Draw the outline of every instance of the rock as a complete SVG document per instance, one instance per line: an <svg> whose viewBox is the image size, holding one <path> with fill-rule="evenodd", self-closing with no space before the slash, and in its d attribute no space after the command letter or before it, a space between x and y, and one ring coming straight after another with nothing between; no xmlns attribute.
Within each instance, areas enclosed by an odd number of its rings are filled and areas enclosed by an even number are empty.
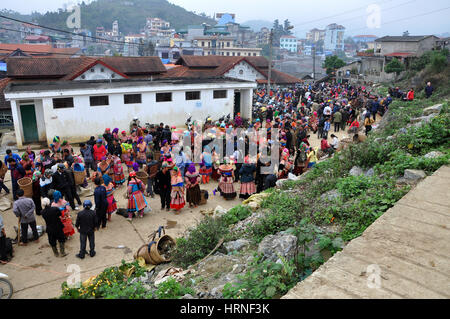
<svg viewBox="0 0 450 319"><path fill-rule="evenodd" d="M202 272L217 273L220 269L224 272L230 271L235 264L240 263L240 260L235 257L231 255L226 255L221 253L217 253L202 261L198 266L198 271Z"/></svg>
<svg viewBox="0 0 450 319"><path fill-rule="evenodd" d="M245 266L241 264L237 264L233 266L232 273L235 274L239 274L245 271Z"/></svg>
<svg viewBox="0 0 450 319"><path fill-rule="evenodd" d="M199 298L204 298L206 295L206 293L204 292L200 292L197 294Z"/></svg>
<svg viewBox="0 0 450 319"><path fill-rule="evenodd" d="M224 285L220 285L220 286L213 288L210 292L210 296L215 299L222 299L223 297L222 290L223 292Z"/></svg>
<svg viewBox="0 0 450 319"><path fill-rule="evenodd" d="M385 139L389 141L391 140L394 140L396 138L393 136L389 136Z"/></svg>
<svg viewBox="0 0 450 319"><path fill-rule="evenodd" d="M398 134L405 134L409 131L405 128L401 128L398 130Z"/></svg>
<svg viewBox="0 0 450 319"><path fill-rule="evenodd" d="M423 112L424 115L427 116L431 114L439 114L441 112L443 104L438 104L424 109Z"/></svg>
<svg viewBox="0 0 450 319"><path fill-rule="evenodd" d="M217 218L221 217L227 213L227 210L220 206L217 206L214 211L213 217L216 218Z"/></svg>
<svg viewBox="0 0 450 319"><path fill-rule="evenodd" d="M292 235L278 235L269 235L265 237L258 247L258 253L264 254L264 258L275 262L277 260L281 257L288 259L294 258L296 247L297 241L297 237Z"/></svg>
<svg viewBox="0 0 450 319"><path fill-rule="evenodd" d="M404 172L404 177L406 180L413 181L418 181L426 177L426 173L422 170L420 170L406 169Z"/></svg>
<svg viewBox="0 0 450 319"><path fill-rule="evenodd" d="M224 242L224 246L226 250L228 253L234 251L240 251L250 245L250 243L248 240L242 239L238 239L238 240L225 243Z"/></svg>
<svg viewBox="0 0 450 319"><path fill-rule="evenodd" d="M0 198L0 211L4 211L9 210L12 206L12 201L5 197L1 197L3 198Z"/></svg>
<svg viewBox="0 0 450 319"><path fill-rule="evenodd" d="M444 156L444 154L438 151L433 151L429 153L425 155L424 154L424 158L430 159L431 158L437 158L443 156Z"/></svg>
<svg viewBox="0 0 450 319"><path fill-rule="evenodd" d="M438 114L433 113L427 116L424 116L416 118L412 118L410 121L411 124L417 124L414 126L419 126L419 124L421 125L425 123L430 123L432 119L436 117Z"/></svg>
<svg viewBox="0 0 450 319"><path fill-rule="evenodd" d="M342 197L338 190L331 190L321 195L321 199L323 200L334 201Z"/></svg>
<svg viewBox="0 0 450 319"><path fill-rule="evenodd" d="M383 138L376 138L374 141L377 143L382 143L383 142Z"/></svg>
<svg viewBox="0 0 450 319"><path fill-rule="evenodd" d="M364 173L364 174L366 177L370 177L374 176L375 173L373 168L371 168Z"/></svg>
<svg viewBox="0 0 450 319"><path fill-rule="evenodd" d="M181 299L195 299L192 295L188 294L185 295L180 298Z"/></svg>
<svg viewBox="0 0 450 319"><path fill-rule="evenodd" d="M363 175L364 172L363 172L362 168L358 167L359 166L355 166L350 170L349 174L352 176L358 176Z"/></svg>
<svg viewBox="0 0 450 319"><path fill-rule="evenodd" d="M149 278L148 273L145 273L143 276L139 277L139 281L142 283L145 283L149 281Z"/></svg>

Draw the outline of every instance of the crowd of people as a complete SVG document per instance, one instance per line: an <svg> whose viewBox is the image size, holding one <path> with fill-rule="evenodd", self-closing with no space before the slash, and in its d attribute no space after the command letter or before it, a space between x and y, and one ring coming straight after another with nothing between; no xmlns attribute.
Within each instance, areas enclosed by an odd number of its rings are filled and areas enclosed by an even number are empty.
<svg viewBox="0 0 450 319"><path fill-rule="evenodd" d="M161 210L174 211L177 215L187 204L195 209L206 195L201 189L201 184L218 183L213 193L229 201L238 197L245 199L254 194L275 186L278 179L286 179L290 174L300 175L315 166L322 156L332 156L339 148L338 132L345 131L357 138L364 125L366 136L370 133L377 115L383 116L394 98L404 98L394 89L385 97L374 94L367 88L341 84L320 83L315 85L302 85L271 90L259 89L254 92L253 118L251 122L236 114L233 120L214 121L208 118L202 127L209 139L216 138L219 144L209 144L203 140L200 162L194 162L189 152L179 146L179 142L188 137L192 147L197 133L193 127L181 131L164 124L141 127L138 119L134 119L126 130L106 128L102 134L78 145L80 150L76 153L70 143L55 136L48 149L42 150L37 154L28 147L22 156L8 150L4 162L0 164L0 190L9 194L10 190L3 182L6 172L10 171L14 203L13 212L20 220L21 234L17 239L25 246L28 241L28 227L32 229L34 240L38 240L35 214L42 215L46 223L49 244L56 256L65 256L64 242L79 230L81 247L77 257L82 258L87 254L86 248L87 238L90 243L90 257L95 255L94 231L106 227L113 213L121 211L114 194L117 189L126 184L127 203L126 212L129 221L136 217L142 218L150 208L146 197L160 196ZM90 181L95 185L93 204L89 199L82 203L77 191L78 187L87 187ZM25 177L31 178L33 194L31 198L25 197L17 182ZM321 140L319 148L311 146L310 139L313 133ZM78 213L75 224L71 218L69 208L79 212L81 204L84 209ZM229 156L220 156L217 145L223 143ZM270 163L273 151L278 152L279 163ZM241 138L238 133L239 129L247 130L248 134ZM251 146L256 148L256 154L248 154ZM244 144L244 153L238 146L240 142ZM142 173L147 177L146 185L142 180ZM4 234L4 225L0 219L0 228Z"/></svg>

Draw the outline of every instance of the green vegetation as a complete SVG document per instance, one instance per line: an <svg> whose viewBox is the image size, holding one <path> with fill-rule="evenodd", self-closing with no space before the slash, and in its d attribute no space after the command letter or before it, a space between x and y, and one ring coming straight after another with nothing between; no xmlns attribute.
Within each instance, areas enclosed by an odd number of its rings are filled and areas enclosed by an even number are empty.
<svg viewBox="0 0 450 319"><path fill-rule="evenodd" d="M177 282L175 279L171 278L166 281L160 284L155 292L155 297L158 299L178 299L187 294L195 295L193 294L195 294L194 290L190 287L189 287ZM186 281L186 283L190 283L190 281Z"/></svg>
<svg viewBox="0 0 450 319"><path fill-rule="evenodd" d="M435 65L433 68L441 66L438 64L442 63L442 59L444 61L443 66L445 67L447 63L446 58L447 58L449 54L449 49L445 49L441 51L429 51L424 54L416 59L414 59L412 63L410 68L415 71L421 71L428 67ZM439 72L443 70L438 68L435 72Z"/></svg>
<svg viewBox="0 0 450 319"><path fill-rule="evenodd" d="M145 268L141 267L137 262L127 263L123 260L121 266L117 267L111 267L106 269L100 274L87 283L78 288L70 288L66 281L62 285L62 295L58 298L63 299L147 299L152 298L152 294L139 282L131 283L133 279L138 278L145 274Z"/></svg>
<svg viewBox="0 0 450 319"><path fill-rule="evenodd" d="M176 29L185 28L189 25L199 25L203 23L215 25L215 20L188 11L181 7L170 3L165 0L129 0L125 1L119 0L97 0L88 4L81 2L81 28L88 29L95 35L96 27L102 26L106 29L111 29L113 21L118 20L120 32L124 34L137 33L145 26L147 17L159 17L171 23L171 27ZM41 14L34 13L32 17L38 24L61 29L68 30L66 23L67 18L73 13L60 10Z"/></svg>
<svg viewBox="0 0 450 319"><path fill-rule="evenodd" d="M396 73L397 76L403 71L405 70L405 65L395 58L393 58L385 67L385 72L388 73Z"/></svg>
<svg viewBox="0 0 450 319"><path fill-rule="evenodd" d="M335 74L336 70L346 65L346 63L341 59L337 56L327 56L325 60L322 67L325 68L326 68L327 75Z"/></svg>

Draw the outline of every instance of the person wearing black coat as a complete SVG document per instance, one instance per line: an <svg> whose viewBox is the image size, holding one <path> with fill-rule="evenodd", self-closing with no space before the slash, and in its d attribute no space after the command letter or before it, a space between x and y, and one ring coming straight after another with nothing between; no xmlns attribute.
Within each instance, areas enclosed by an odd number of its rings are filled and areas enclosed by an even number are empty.
<svg viewBox="0 0 450 319"><path fill-rule="evenodd" d="M60 218L62 214L60 209L56 207L51 207L49 198L43 198L42 202L45 208L41 212L42 216L46 223L46 232L48 236L48 240L51 247L54 253L55 257L63 257L67 255L65 252L65 236L63 230L64 226ZM57 245L58 241L60 248L60 252L58 252Z"/></svg>
<svg viewBox="0 0 450 319"><path fill-rule="evenodd" d="M97 226L98 222L96 212L92 210L92 204L90 200L86 200L83 205L84 210L78 213L76 221L75 226L80 234L80 252L75 256L83 260L87 253L86 248L87 239L89 239L90 251L89 253L91 257L94 257L96 253L95 250L95 230Z"/></svg>
<svg viewBox="0 0 450 319"><path fill-rule="evenodd" d="M112 145L108 144L108 152L112 155L118 156L120 158L122 154L122 148L118 142L119 141L115 139L112 141Z"/></svg>
<svg viewBox="0 0 450 319"><path fill-rule="evenodd" d="M102 184L100 178L96 178L94 182L97 187L95 188L94 193L95 205L95 209L97 217L97 229L99 229L101 225L103 229L104 228L106 227L107 221L107 206L108 208L107 195L106 189Z"/></svg>
<svg viewBox="0 0 450 319"><path fill-rule="evenodd" d="M165 208L169 211L170 210L171 194L171 180L170 171L167 163L163 163L160 171L156 174L155 179L155 192L160 195L161 201L161 211Z"/></svg>
<svg viewBox="0 0 450 319"><path fill-rule="evenodd" d="M72 192L72 186L73 182L71 176L66 172L64 164L60 163L58 166L57 172L52 176L53 184L54 189L60 191L62 195L64 195L66 199L70 204L71 208L74 210L78 210L75 204L74 200L74 196Z"/></svg>
<svg viewBox="0 0 450 319"><path fill-rule="evenodd" d="M167 140L168 143L171 144L172 137L172 133L168 125L167 124L163 130L162 129L161 136L161 141Z"/></svg>

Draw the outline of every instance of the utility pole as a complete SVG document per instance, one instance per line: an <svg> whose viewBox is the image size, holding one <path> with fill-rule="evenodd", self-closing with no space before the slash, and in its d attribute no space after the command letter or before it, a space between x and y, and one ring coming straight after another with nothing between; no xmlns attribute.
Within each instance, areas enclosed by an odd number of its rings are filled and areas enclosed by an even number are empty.
<svg viewBox="0 0 450 319"><path fill-rule="evenodd" d="M316 79L315 75L316 63L316 49L315 44L312 45L313 55L313 84L314 84Z"/></svg>
<svg viewBox="0 0 450 319"><path fill-rule="evenodd" d="M272 66L273 52L273 27L270 32L269 41L269 48L270 52L269 57L269 65L268 80L267 89L270 99L271 81Z"/></svg>

